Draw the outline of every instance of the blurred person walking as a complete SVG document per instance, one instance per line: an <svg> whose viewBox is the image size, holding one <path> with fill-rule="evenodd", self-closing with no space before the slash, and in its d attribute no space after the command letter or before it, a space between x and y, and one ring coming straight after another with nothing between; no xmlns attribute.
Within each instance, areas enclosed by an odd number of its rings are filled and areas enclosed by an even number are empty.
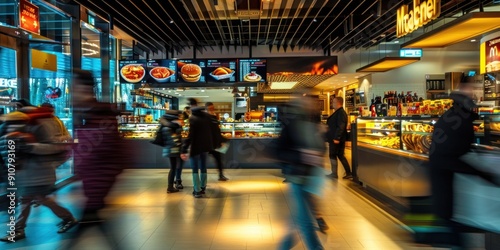
<svg viewBox="0 0 500 250"><path fill-rule="evenodd" d="M128 161L127 155L131 154L125 148L125 143L121 138L118 132L118 126L117 117L120 113L109 103L98 102L94 94L94 89L95 83L92 74L87 71L74 69L73 82L74 92L79 94L74 95L75 136L78 140L78 144L74 147L74 155L75 175L82 180L82 186L86 200L82 216L81 223L98 222L102 221L98 212L106 206L105 199L113 186L117 177L123 170Z"/></svg>
<svg viewBox="0 0 500 250"><path fill-rule="evenodd" d="M343 108L343 97L335 97L332 104L335 110L335 111L327 120L328 129L326 135L326 139L329 144L329 155L331 166L331 174L326 176L337 179L338 177L337 169L338 163L337 158L343 166L345 171L345 175L342 179L352 179L353 177L348 161L345 156L345 146L347 138L347 127L348 121L347 114Z"/></svg>
<svg viewBox="0 0 500 250"><path fill-rule="evenodd" d="M77 221L69 210L61 206L48 196L53 190L56 179L55 169L67 160L71 149L59 143L68 141L71 137L62 123L53 113L53 109L49 107L39 107L27 106L3 116L4 124L3 132L6 132L0 139L0 150L3 160L16 166L16 178L15 182L21 202L20 213L15 223L14 230L10 230L6 236L0 239L2 241L12 242L25 238L25 229L27 220L30 214L32 202L34 201L49 208L57 216L62 219L58 233L63 233L75 226ZM14 157L14 163L10 162L8 157Z"/></svg>
<svg viewBox="0 0 500 250"><path fill-rule="evenodd" d="M474 131L473 122L480 117L473 110L477 107L471 98L472 94L472 87L462 83L459 87L460 91L455 91L450 94L450 98L454 101L452 107L443 114L438 120L434 126L429 156L429 160L431 189L431 199L432 201L431 210L435 217L434 226L446 229L449 233L441 233L437 236L432 238L433 243L463 247L464 243L461 234L462 225L452 221L454 208L454 173L462 173L480 176L486 180L492 182L493 178L491 174L482 172L474 168L463 161L459 158L471 150L471 145L474 141Z"/></svg>
<svg viewBox="0 0 500 250"><path fill-rule="evenodd" d="M324 249L315 231L316 222L313 217L317 214L316 195L320 196L323 176L323 170L322 166L324 153L325 149L323 137L319 134L319 125L313 117L316 113L312 109L314 106L310 98L301 98L284 107L283 113L281 117L282 127L282 131L277 143L277 153L279 160L286 164L284 171L287 180L289 184L289 198L291 213L291 223L295 225L301 236L307 249ZM280 244L279 249L292 249L298 242L293 232L293 226L290 230Z"/></svg>
<svg viewBox="0 0 500 250"><path fill-rule="evenodd" d="M180 158L182 143L182 132L183 120L180 118L181 112L176 110L167 110L160 120L160 123L162 127L161 132L163 135L164 141L163 156L169 158L170 164L170 170L168 176L168 180L167 193L179 192L178 188L183 189L180 171L182 171L183 160ZM174 183L175 177L176 179Z"/></svg>
<svg viewBox="0 0 500 250"><path fill-rule="evenodd" d="M211 125L211 119L205 111L203 107L198 107L198 102L194 98L190 98L189 101L192 113L189 119L189 135L183 142L181 158L186 161L189 158L192 169L193 187L194 185L193 196L200 199L205 192L207 183L207 171L206 164L207 154L214 149L213 143Z"/></svg>
<svg viewBox="0 0 500 250"><path fill-rule="evenodd" d="M211 119L212 141L213 145L215 149L222 147L224 143L225 143L229 140L222 136L219 120L215 112L215 108L213 102L207 102L205 105L208 114ZM223 173L223 167L222 154L215 150L208 152L214 157L219 173L219 181L225 181L229 180Z"/></svg>

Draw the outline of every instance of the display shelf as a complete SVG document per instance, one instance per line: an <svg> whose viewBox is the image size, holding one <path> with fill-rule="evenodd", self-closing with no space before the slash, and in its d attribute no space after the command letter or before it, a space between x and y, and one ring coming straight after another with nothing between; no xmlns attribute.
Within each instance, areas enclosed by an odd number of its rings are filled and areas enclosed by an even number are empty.
<svg viewBox="0 0 500 250"><path fill-rule="evenodd" d="M364 130L373 130L377 131L392 132L399 132L399 130L393 129L387 129L371 128L361 128Z"/></svg>
<svg viewBox="0 0 500 250"><path fill-rule="evenodd" d="M493 135L500 136L500 131L493 131L493 130L489 132Z"/></svg>

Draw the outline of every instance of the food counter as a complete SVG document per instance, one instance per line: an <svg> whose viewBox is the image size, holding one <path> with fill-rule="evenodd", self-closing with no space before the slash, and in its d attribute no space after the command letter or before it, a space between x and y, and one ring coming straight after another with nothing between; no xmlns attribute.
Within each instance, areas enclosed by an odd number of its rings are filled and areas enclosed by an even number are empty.
<svg viewBox="0 0 500 250"><path fill-rule="evenodd" d="M356 124L357 156L358 163L357 168L357 174L359 181L368 192L397 210L402 211L408 207L409 197L424 197L430 195L430 184L428 178L428 158L434 126L439 117L427 117L373 118L359 117ZM484 121L479 119L476 124L476 142L484 141L485 136Z"/></svg>
<svg viewBox="0 0 500 250"><path fill-rule="evenodd" d="M281 129L280 123L274 122L221 122L221 131L222 135L230 140L230 146L224 157L225 168L279 168L280 166L269 155L271 145L273 138L277 138ZM122 123L118 128L122 137L127 139L134 150L136 156L131 163L131 167L136 168L167 168L168 164L167 160L162 157L162 148L156 145L150 143L154 138L159 127L158 123ZM215 164L211 156L209 157L208 168L214 168ZM189 128L186 125L183 132L183 137L187 137ZM189 163L185 163L186 168L190 168Z"/></svg>

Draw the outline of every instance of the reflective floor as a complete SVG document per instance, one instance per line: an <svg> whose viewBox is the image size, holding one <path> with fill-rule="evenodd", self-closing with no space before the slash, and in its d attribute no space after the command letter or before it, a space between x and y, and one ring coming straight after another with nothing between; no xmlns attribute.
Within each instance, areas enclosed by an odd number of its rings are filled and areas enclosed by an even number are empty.
<svg viewBox="0 0 500 250"><path fill-rule="evenodd" d="M231 179L226 182L218 182L216 170L209 170L209 179L207 192L204 198L196 199L191 195L192 189L190 178L190 169L183 172L185 189L179 193L167 194L166 189L167 170L126 170L120 177L109 199L111 205L102 214L110 220L100 227L89 227L80 235L76 235L75 229L63 234L57 234L56 224L60 221L46 207L33 208L26 230L27 238L11 244L0 243L0 249L69 249L72 243L72 249L111 249L110 244L116 242L120 249L225 249L229 250L250 249L276 249L288 227L289 208L286 197L287 185L282 183L283 179L279 170L238 170L227 170L226 175ZM324 193L320 203L324 217L330 228L326 234L317 232L326 249L382 249L386 250L399 249L422 249L411 245L409 234L394 220L349 189L345 180L326 180L324 187ZM80 188L81 183L77 182L65 187L55 193L56 199L73 212L79 214L79 205L83 200ZM292 249L305 249L301 243ZM2 211L2 221L6 221L5 212Z"/></svg>

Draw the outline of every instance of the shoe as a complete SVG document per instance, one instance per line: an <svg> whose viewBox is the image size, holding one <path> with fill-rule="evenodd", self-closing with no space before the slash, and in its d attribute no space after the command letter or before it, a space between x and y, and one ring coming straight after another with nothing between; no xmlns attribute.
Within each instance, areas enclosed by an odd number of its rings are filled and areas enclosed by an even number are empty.
<svg viewBox="0 0 500 250"><path fill-rule="evenodd" d="M168 188L167 191L167 193L172 193L179 192L179 190L175 188Z"/></svg>
<svg viewBox="0 0 500 250"><path fill-rule="evenodd" d="M329 227L326 223L324 219L321 217L316 219L320 230L322 233L326 233L324 232L329 229Z"/></svg>
<svg viewBox="0 0 500 250"><path fill-rule="evenodd" d="M22 239L26 238L24 231L15 231L15 234L13 235L9 234L9 233L5 236L1 238L0 237L0 241L12 243Z"/></svg>
<svg viewBox="0 0 500 250"><path fill-rule="evenodd" d="M345 179L353 179L353 175L350 173L348 174L347 174L342 178Z"/></svg>
<svg viewBox="0 0 500 250"><path fill-rule="evenodd" d="M201 194L205 194L206 187L201 187L200 195Z"/></svg>
<svg viewBox="0 0 500 250"><path fill-rule="evenodd" d="M338 175L333 174L330 174L326 175L326 177L333 178L334 179L338 179Z"/></svg>
<svg viewBox="0 0 500 250"><path fill-rule="evenodd" d="M201 198L202 196L201 192L192 191L194 192L192 193L195 198Z"/></svg>
<svg viewBox="0 0 500 250"><path fill-rule="evenodd" d="M228 181L229 179L223 175L220 175L218 181Z"/></svg>
<svg viewBox="0 0 500 250"><path fill-rule="evenodd" d="M62 222L59 231L58 229L58 233L63 233L67 231L73 227L78 224L78 222L75 218L68 220Z"/></svg>
<svg viewBox="0 0 500 250"><path fill-rule="evenodd" d="M41 204L37 202L39 201L34 200L32 202L31 200L31 205L34 207L39 207L40 205Z"/></svg>
<svg viewBox="0 0 500 250"><path fill-rule="evenodd" d="M181 180L177 180L175 186L175 188L181 190L179 189L183 189L182 181Z"/></svg>

